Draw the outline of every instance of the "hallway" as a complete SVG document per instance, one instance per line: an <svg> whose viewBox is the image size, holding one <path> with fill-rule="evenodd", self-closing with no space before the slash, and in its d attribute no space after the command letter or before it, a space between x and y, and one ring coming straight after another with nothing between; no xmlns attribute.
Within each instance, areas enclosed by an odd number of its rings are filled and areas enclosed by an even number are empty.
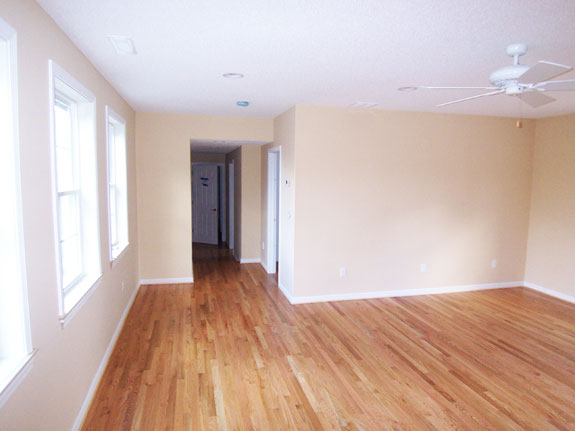
<svg viewBox="0 0 575 431"><path fill-rule="evenodd" d="M572 405L575 398L574 305L522 288L503 289L464 293L291 306L275 285L275 280L257 264L237 264L226 248L194 244L195 284L142 286L127 320L83 426L83 431L296 430L566 430L575 427Z"/></svg>

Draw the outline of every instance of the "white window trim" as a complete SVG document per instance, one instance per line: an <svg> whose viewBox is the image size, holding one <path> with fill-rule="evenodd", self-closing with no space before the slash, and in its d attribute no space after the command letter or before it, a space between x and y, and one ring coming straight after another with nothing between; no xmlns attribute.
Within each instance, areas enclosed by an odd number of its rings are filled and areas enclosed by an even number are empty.
<svg viewBox="0 0 575 431"><path fill-rule="evenodd" d="M83 289L83 292L72 307L66 313L65 308L65 298L64 291L62 287L62 270L60 261L59 230L57 177L55 132L54 103L56 98L55 83L56 79L64 83L74 91L82 96L86 101L95 105L96 99L95 95L65 70L52 60L49 60L49 101L50 123L51 155L52 210L52 214L54 223L54 238L59 314L58 318L63 327L76 315L78 311L101 283L102 273L100 268L99 274L86 277L81 284L88 287ZM94 131L94 138L95 145L97 145L96 126L96 109L94 109L93 117ZM99 227L99 210L96 215L97 223Z"/></svg>
<svg viewBox="0 0 575 431"><path fill-rule="evenodd" d="M129 230L129 217L126 229L126 242L121 245L121 250L115 258L113 255L112 243L111 222L110 181L110 142L108 122L111 120L124 126L125 133L126 169L126 182L127 180L127 136L126 123L125 119L114 111L110 106L106 105L105 109L106 129L106 162L107 182L106 186L107 196L108 233L108 245L110 267L114 267L119 259L124 255L130 243ZM128 191L126 186L126 200ZM125 206L129 205L127 201ZM129 211L127 207L125 211Z"/></svg>
<svg viewBox="0 0 575 431"><path fill-rule="evenodd" d="M0 17L0 36L7 42L10 53L10 73L12 116L12 144L14 151L16 206L17 227L20 246L18 251L20 255L22 289L21 293L25 343L28 354L15 360L10 372L1 377L5 380L0 381L0 408L2 407L26 376L32 367L32 360L36 352L32 347L30 323L25 257L23 222L20 165L19 124L18 83L17 32Z"/></svg>
<svg viewBox="0 0 575 431"><path fill-rule="evenodd" d="M0 382L0 407L1 409L30 371L33 365L33 360L37 352L37 349L34 350L17 363L13 368L14 371L10 374L5 382Z"/></svg>

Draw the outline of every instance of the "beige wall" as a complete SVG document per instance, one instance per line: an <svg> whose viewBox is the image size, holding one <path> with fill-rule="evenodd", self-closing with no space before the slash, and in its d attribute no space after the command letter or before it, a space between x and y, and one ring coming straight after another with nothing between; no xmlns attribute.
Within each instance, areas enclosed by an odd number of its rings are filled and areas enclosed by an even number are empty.
<svg viewBox="0 0 575 431"><path fill-rule="evenodd" d="M139 235L140 243L140 279L187 278L192 276L190 139L246 140L263 141L271 141L273 136L273 122L269 119L145 113L137 113L136 118L138 194L138 212L140 223Z"/></svg>
<svg viewBox="0 0 575 431"><path fill-rule="evenodd" d="M575 266L574 262L575 252L575 115L564 116L537 120L535 131L535 148L533 162L533 174L530 219L525 281L575 298Z"/></svg>
<svg viewBox="0 0 575 431"><path fill-rule="evenodd" d="M261 146L253 145L245 145L241 147L242 158L241 181L242 188L241 192L242 198L241 212L242 214L241 218L242 222L241 227L241 260L259 260L261 257Z"/></svg>
<svg viewBox="0 0 575 431"><path fill-rule="evenodd" d="M239 260L259 260L261 256L260 246L261 242L261 172L260 168L261 162L261 147L256 145L245 145L226 155L226 165L233 161L234 166L234 255Z"/></svg>
<svg viewBox="0 0 575 431"><path fill-rule="evenodd" d="M525 120L523 129L516 129L514 119L385 111L363 111L303 106L296 107L295 198L298 204L295 222L295 296L307 296L516 281L523 280L530 197L531 159L535 122ZM347 267L347 277L339 277L339 267ZM498 259L498 268L491 269L491 259ZM427 264L427 273L420 273L421 263Z"/></svg>
<svg viewBox="0 0 575 431"><path fill-rule="evenodd" d="M191 159L192 163L225 163L226 159L226 154L222 153L206 153L194 152L192 151L191 155Z"/></svg>
<svg viewBox="0 0 575 431"><path fill-rule="evenodd" d="M136 206L134 112L38 5L32 0L0 0L0 16L18 31L18 52L19 110L22 187L27 276L30 310L32 345L38 350L31 370L0 411L0 430L5 431L41 431L70 430L74 422L128 300L137 285L138 263L138 244ZM58 301L55 264L54 223L52 214L50 159L50 134L48 68L49 58L56 62L96 95L99 207L102 267L103 271L102 283L64 328L58 321ZM108 261L108 236L106 178L105 105L109 105L127 120L129 225L130 246L112 269ZM121 284L124 280L127 288L122 292Z"/></svg>

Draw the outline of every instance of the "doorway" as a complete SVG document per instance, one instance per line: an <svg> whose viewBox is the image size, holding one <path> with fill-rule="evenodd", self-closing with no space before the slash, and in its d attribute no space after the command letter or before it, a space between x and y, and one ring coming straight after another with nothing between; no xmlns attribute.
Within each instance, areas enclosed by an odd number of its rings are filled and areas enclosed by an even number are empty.
<svg viewBox="0 0 575 431"><path fill-rule="evenodd" d="M195 242L216 245L226 241L227 232L226 225L226 198L225 165L222 163L192 163L192 241Z"/></svg>
<svg viewBox="0 0 575 431"><path fill-rule="evenodd" d="M275 274L279 271L280 253L280 214L281 198L280 194L281 162L281 147L274 147L268 151L268 175L267 182L268 186L267 225L267 254L266 259L267 265L266 269L268 273Z"/></svg>

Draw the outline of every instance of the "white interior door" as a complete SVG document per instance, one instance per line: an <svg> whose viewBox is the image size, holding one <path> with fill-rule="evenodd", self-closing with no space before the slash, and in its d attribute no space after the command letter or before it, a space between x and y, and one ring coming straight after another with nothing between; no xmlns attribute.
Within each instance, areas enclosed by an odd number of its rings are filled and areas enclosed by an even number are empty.
<svg viewBox="0 0 575 431"><path fill-rule="evenodd" d="M218 244L218 172L217 165L192 165L192 211L193 233L193 241L197 242L213 244Z"/></svg>

